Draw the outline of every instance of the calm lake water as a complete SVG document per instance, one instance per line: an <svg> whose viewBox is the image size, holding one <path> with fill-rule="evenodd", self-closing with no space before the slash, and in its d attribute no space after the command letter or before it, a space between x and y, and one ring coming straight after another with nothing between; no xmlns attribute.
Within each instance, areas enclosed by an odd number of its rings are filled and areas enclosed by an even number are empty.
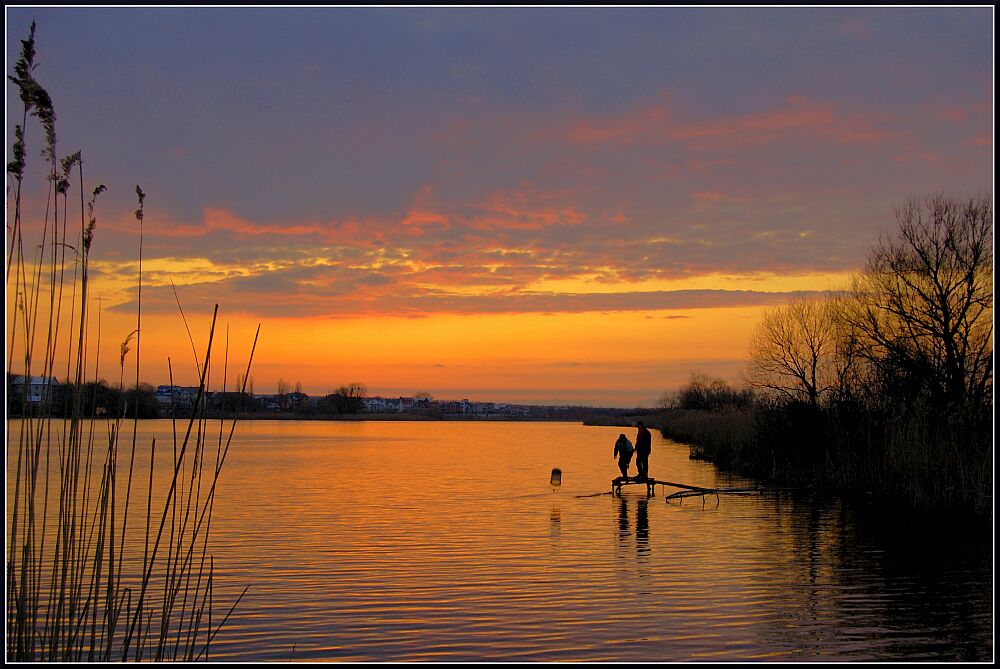
<svg viewBox="0 0 1000 669"><path fill-rule="evenodd" d="M223 474L211 528L221 610L248 584L250 589L212 648L213 660L489 661L990 660L993 656L992 530L989 523L942 522L891 511L875 504L847 503L787 491L666 503L660 486L650 499L643 486L626 487L621 498L607 494L617 470L611 451L620 428L561 423L445 422L241 422ZM719 473L712 465L688 459L688 448L654 434L650 476L701 486L750 484ZM170 421L140 422L138 467L147 461L150 437L169 444ZM563 470L561 487L548 486L553 467Z"/></svg>

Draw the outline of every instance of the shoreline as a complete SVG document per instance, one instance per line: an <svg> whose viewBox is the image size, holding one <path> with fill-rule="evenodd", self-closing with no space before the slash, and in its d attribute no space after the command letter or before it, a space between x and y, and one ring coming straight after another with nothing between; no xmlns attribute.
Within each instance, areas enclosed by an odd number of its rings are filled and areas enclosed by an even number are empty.
<svg viewBox="0 0 1000 669"><path fill-rule="evenodd" d="M538 423L542 422L579 423L588 426L610 426L628 428L634 428L637 420L643 420L643 415L633 419L629 417L618 419L603 416L589 417L518 417L491 415L476 415L472 416L450 415L438 416L410 413L382 413L317 415L313 414L257 414L239 415L205 412L204 418L212 420L263 421L282 421L379 422L509 422ZM138 420L187 420L191 416L181 415L162 415L158 416L141 416ZM80 419L85 421L92 420L107 419L107 416L91 416ZM7 420L20 420L27 417L18 415L8 415ZM646 425L652 430L655 426L646 419ZM69 417L51 416L51 418L69 420ZM27 418L38 419L35 415ZM130 416L124 420L133 420Z"/></svg>
<svg viewBox="0 0 1000 669"><path fill-rule="evenodd" d="M815 492L847 499L866 499L912 511L939 512L966 512L976 516L991 515L993 506L991 491L982 489L983 480L968 482L955 475L925 443L895 442L885 437L894 425L891 419L864 425L865 430L850 430L829 422L792 421L785 412L758 408L736 410L670 410L656 427L663 437L688 447L690 459L708 462L721 471L733 473L768 485ZM992 484L992 477L986 473L985 480Z"/></svg>

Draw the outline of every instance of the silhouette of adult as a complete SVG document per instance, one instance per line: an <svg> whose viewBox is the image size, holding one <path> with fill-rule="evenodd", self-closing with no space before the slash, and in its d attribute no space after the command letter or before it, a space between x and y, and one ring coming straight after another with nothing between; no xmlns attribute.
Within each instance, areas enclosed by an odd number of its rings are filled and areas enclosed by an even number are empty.
<svg viewBox="0 0 1000 669"><path fill-rule="evenodd" d="M623 478L628 478L627 474L629 466L634 450L631 442L623 432L619 437L615 444L613 456L618 458L618 465Z"/></svg>
<svg viewBox="0 0 1000 669"><path fill-rule="evenodd" d="M636 538L637 552L641 553L648 553L649 532L648 509L648 499L637 499L636 530Z"/></svg>
<svg viewBox="0 0 1000 669"><path fill-rule="evenodd" d="M648 460L651 450L651 434L645 426L643 422L638 422L638 431L636 439L635 453L636 457L636 464L638 471L637 480L644 481L648 479Z"/></svg>

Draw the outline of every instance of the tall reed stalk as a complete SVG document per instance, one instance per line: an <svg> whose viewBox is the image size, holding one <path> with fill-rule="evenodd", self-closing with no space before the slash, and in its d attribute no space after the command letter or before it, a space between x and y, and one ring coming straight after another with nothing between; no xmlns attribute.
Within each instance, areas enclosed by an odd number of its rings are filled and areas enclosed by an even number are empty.
<svg viewBox="0 0 1000 669"><path fill-rule="evenodd" d="M101 340L99 311L93 338L89 262L97 221L94 207L105 186L100 185L85 203L82 153L56 160L55 113L47 91L34 79L34 23L10 79L19 86L24 121L16 128L13 160L7 165L14 196L8 203L7 277L8 317L8 410L16 408L23 418L8 422L6 599L7 603L6 654L10 661L155 661L208 659L212 643L246 592L245 588L221 617L211 611L218 602L214 557L210 553L209 534L217 487L239 416L219 420L218 432L210 436L204 403L212 367L218 309L216 304L203 359L195 357L200 381L195 408L182 435L174 428L172 453L164 457L154 438L149 445L145 501L132 498L139 431L137 412L133 416L129 457L119 451L124 412L112 411L106 416L85 415L83 394L86 383L98 380ZM49 189L33 258L25 254L31 232L23 217L21 191L25 178L27 120L36 117L44 130ZM136 387L139 382L143 192L137 187L140 232L137 324L135 345ZM75 166L80 194L80 229L70 240L68 220L70 176ZM65 381L54 381L60 351L65 353ZM121 386L131 335L120 345ZM42 376L40 397L30 396L32 375ZM242 379L248 378L257 341L256 337ZM144 523L131 520L144 504ZM21 383L12 383L14 369L20 368ZM227 377L228 351L222 367L223 384ZM66 398L56 397L61 388L70 393Z"/></svg>

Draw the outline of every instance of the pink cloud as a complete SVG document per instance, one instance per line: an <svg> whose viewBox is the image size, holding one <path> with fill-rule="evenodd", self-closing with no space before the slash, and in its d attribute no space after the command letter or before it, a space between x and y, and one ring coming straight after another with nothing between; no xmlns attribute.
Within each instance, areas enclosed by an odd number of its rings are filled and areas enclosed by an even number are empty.
<svg viewBox="0 0 1000 669"><path fill-rule="evenodd" d="M235 233L237 238L250 236L271 235L295 236L312 235L322 235L325 231L323 227L315 224L279 223L262 224L250 221L239 217L226 210L218 208L206 208L203 213L204 226L210 230L227 230Z"/></svg>
<svg viewBox="0 0 1000 669"><path fill-rule="evenodd" d="M186 223L179 221L166 211L161 209L146 207L144 211L143 232L144 236L175 238L204 237L209 231L202 225ZM102 219L98 214L97 231L98 235L105 229L128 233L135 233L138 237L139 227L133 212L121 212L118 216L108 219Z"/></svg>
<svg viewBox="0 0 1000 669"><path fill-rule="evenodd" d="M381 231L387 225L385 221L352 217L322 221L290 221L278 220L259 222L242 217L223 207L207 207L202 212L200 223L181 222L164 210L147 208L145 212L143 234L148 239L161 238L179 240L224 236L239 240L273 237L311 239L324 243L340 243L367 244L384 237ZM138 225L132 212L122 212L117 217L107 220L98 219L98 230L107 229L138 235Z"/></svg>
<svg viewBox="0 0 1000 669"><path fill-rule="evenodd" d="M649 108L641 109L615 117L602 119L596 118L579 120L569 125L565 132L566 139L573 144L630 144L650 133L652 129L669 127L670 123L666 110L662 105Z"/></svg>
<svg viewBox="0 0 1000 669"><path fill-rule="evenodd" d="M832 102L815 100L802 96L790 96L778 107L758 113L687 122L676 120L664 104L656 105L627 112L614 117L578 119L564 126L565 130L555 133L569 143L579 145L655 143L677 143L692 149L747 148L780 140L791 135L801 134L839 143L863 143L876 144L898 138L898 133L884 127L893 121L892 115L838 110Z"/></svg>
<svg viewBox="0 0 1000 669"><path fill-rule="evenodd" d="M363 218L347 217L322 220L252 220L223 207L206 207L199 222L179 221L163 211L147 209L143 231L147 247L156 255L190 255L193 249L189 240L199 240L194 247L196 256L244 246L249 241L271 248L273 253L302 251L320 246L362 249L404 247L421 256L420 249L433 249L435 253L454 254L470 244L490 248L509 246L512 235L581 226L589 219L571 191L544 191L529 185L511 189L498 189L474 201L450 201L439 199L434 185L423 187L403 212ZM138 227L131 212L121 212L107 227L122 233L138 235ZM619 210L607 215L612 223L625 224L625 213Z"/></svg>
<svg viewBox="0 0 1000 669"><path fill-rule="evenodd" d="M993 144L993 135L990 133L984 133L969 137L962 143L966 146L975 147L991 147Z"/></svg>
<svg viewBox="0 0 1000 669"><path fill-rule="evenodd" d="M857 112L846 114L837 114L833 103L817 101L801 96L790 96L782 107L761 113L703 122L699 122L680 127L672 135L679 141L700 148L714 147L735 148L745 148L779 140L789 135L799 133L842 143L878 143L897 137L896 133L878 128L877 124L892 120L888 115L874 115Z"/></svg>
<svg viewBox="0 0 1000 669"><path fill-rule="evenodd" d="M937 117L941 120L957 124L964 124L968 115L968 111L964 106L955 104L941 106L937 111Z"/></svg>
<svg viewBox="0 0 1000 669"><path fill-rule="evenodd" d="M572 196L561 192L546 193L528 186L517 189L503 189L495 191L479 201L473 202L443 202L435 200L433 186L422 188L411 206L399 221L402 234L411 237L418 237L450 230L456 228L479 231L516 231L539 230L556 227L580 225L588 218L571 202Z"/></svg>
<svg viewBox="0 0 1000 669"><path fill-rule="evenodd" d="M423 236L427 227L436 227L442 230L447 230L451 228L451 223L448 216L435 209L433 201L433 188L425 185L416 196L413 203L400 222L406 232L410 236Z"/></svg>
<svg viewBox="0 0 1000 669"><path fill-rule="evenodd" d="M839 33L846 36L853 37L863 42L870 43L874 36L874 32L871 20L869 17L854 16L843 19L837 24L836 29Z"/></svg>
<svg viewBox="0 0 1000 669"><path fill-rule="evenodd" d="M512 230L539 230L545 228L563 226L577 226L586 220L586 215L571 205L547 203L549 196L531 191L505 191L497 191L478 206L479 211L466 221L466 225L477 230L503 229Z"/></svg>

